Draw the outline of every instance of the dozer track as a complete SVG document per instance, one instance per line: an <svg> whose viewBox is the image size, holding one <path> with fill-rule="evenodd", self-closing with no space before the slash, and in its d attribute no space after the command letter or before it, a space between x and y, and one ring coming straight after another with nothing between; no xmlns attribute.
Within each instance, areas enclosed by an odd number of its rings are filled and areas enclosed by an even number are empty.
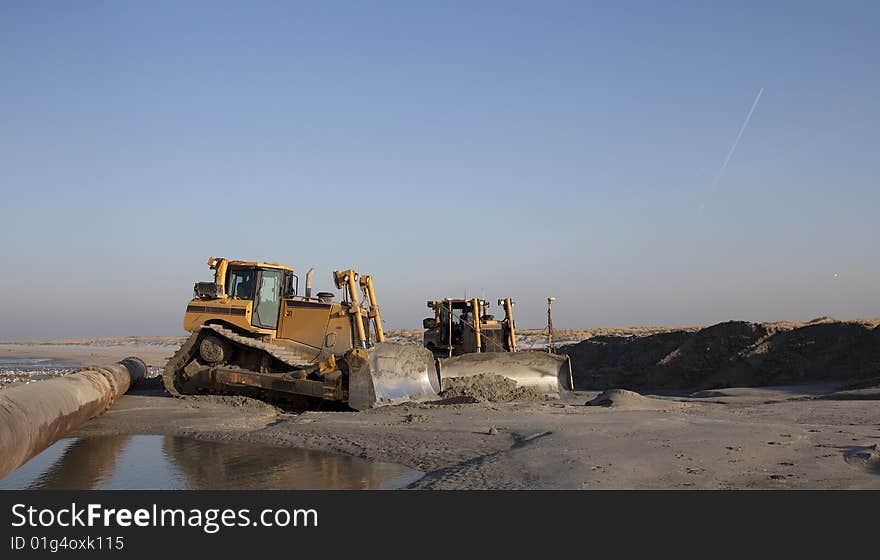
<svg viewBox="0 0 880 560"><path fill-rule="evenodd" d="M206 330L210 330L224 338L237 344L264 352L272 357L296 370L314 367L314 363L292 352L286 350L276 345L250 337L241 335L234 331L216 324L204 325L190 336L166 364L163 371L163 381L166 388L173 396L181 396L178 383L184 368L199 354L198 343Z"/></svg>
<svg viewBox="0 0 880 560"><path fill-rule="evenodd" d="M285 349L276 344L266 342L250 337L241 335L234 331L215 324L202 326L202 329L210 329L224 337L241 345L261 350L285 364L290 366L295 369L300 369L315 366L314 362L305 358L300 355Z"/></svg>
<svg viewBox="0 0 880 560"><path fill-rule="evenodd" d="M167 391L175 397L181 396L176 379L178 372L182 371L183 367L193 359L198 351L195 344L199 337L198 330L185 340L178 351L173 355L165 365L163 369L163 383Z"/></svg>
<svg viewBox="0 0 880 560"><path fill-rule="evenodd" d="M229 329L216 325L204 325L190 336L166 364L163 374L163 381L167 390L174 396L216 390L235 394L251 390L262 390L261 394L273 400L293 395L345 402L351 407L357 410L412 401L436 399L440 388L431 353L422 347L395 343L380 343L370 349L354 349L337 358L337 370L325 371L317 364L276 345L241 335ZM288 372L263 373L224 363L209 364L200 361L199 344L207 330L241 347L251 348L274 358L290 368Z"/></svg>

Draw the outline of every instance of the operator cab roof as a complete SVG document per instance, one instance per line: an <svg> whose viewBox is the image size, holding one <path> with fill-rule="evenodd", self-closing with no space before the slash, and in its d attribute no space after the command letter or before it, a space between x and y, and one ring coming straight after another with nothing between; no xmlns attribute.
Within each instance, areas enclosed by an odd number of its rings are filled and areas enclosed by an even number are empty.
<svg viewBox="0 0 880 560"><path fill-rule="evenodd" d="M266 268L272 268L293 271L293 267L277 263L258 261L236 261L228 261L229 266L251 267Z"/></svg>
<svg viewBox="0 0 880 560"><path fill-rule="evenodd" d="M427 303L427 307L432 308L436 305L445 307L452 303L453 308L468 307L472 305L473 298L448 298L440 300L429 300ZM481 306L490 306L489 302L486 300L478 299Z"/></svg>

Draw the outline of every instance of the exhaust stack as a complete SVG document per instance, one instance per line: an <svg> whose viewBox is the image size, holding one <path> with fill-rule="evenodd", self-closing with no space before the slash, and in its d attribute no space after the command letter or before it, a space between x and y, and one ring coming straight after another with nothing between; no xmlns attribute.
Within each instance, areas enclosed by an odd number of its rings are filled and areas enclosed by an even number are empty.
<svg viewBox="0 0 880 560"><path fill-rule="evenodd" d="M315 268L310 268L306 274L305 281L305 297L310 298L312 294L312 278L315 271Z"/></svg>

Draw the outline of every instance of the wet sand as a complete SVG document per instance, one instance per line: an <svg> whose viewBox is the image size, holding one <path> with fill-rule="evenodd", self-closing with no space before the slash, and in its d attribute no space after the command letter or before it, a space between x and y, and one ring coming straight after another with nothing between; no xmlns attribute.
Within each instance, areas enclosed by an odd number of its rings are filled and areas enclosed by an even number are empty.
<svg viewBox="0 0 880 560"><path fill-rule="evenodd" d="M838 391L846 382L777 387L716 389L689 396L651 396L611 399L610 406L584 406L598 391L577 391L555 401L457 404L411 404L359 412L288 412L258 401L233 397L170 398L156 379L122 397L107 413L80 426L70 437L148 434L184 436L211 441L250 442L341 453L374 461L395 463L426 472L411 488L440 489L506 488L577 489L645 488L741 489L758 488L785 489L880 488L880 391L875 386ZM110 360L138 352L130 347L80 350ZM161 350L153 349L152 366L160 359ZM70 353L56 356L71 359Z"/></svg>
<svg viewBox="0 0 880 560"><path fill-rule="evenodd" d="M251 442L336 452L376 461L397 463L428 473L411 487L431 489L526 488L557 489L682 488L707 489L880 488L880 408L875 400L835 400L832 385L719 391L708 397L655 397L636 404L624 402L607 407L583 406L596 392L577 392L557 401L530 403L483 403L452 405L407 405L360 412L325 412L285 413L258 401L239 400L236 407L221 397L175 399L144 390L123 397L108 413L85 424L71 436L130 434L172 434L217 441Z"/></svg>

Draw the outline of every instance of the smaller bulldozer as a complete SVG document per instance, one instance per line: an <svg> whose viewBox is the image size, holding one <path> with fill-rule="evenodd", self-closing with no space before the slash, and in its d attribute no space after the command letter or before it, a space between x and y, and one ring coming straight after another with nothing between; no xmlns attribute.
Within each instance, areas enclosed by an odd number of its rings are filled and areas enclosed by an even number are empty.
<svg viewBox="0 0 880 560"><path fill-rule="evenodd" d="M477 298L465 299L448 298L427 301L427 306L434 311L434 316L424 319L423 345L435 356L441 388L445 390L448 379L481 375L506 377L515 381L518 386L529 386L542 393L558 393L561 388L571 388L571 366L567 356L560 356L538 351L518 351L513 313L514 302L509 298L499 299L498 304L504 310L505 316L500 320L489 314L489 301Z"/></svg>
<svg viewBox="0 0 880 560"><path fill-rule="evenodd" d="M427 350L418 346L386 342L371 275L360 275L352 269L333 272L333 282L342 292L342 301L336 301L332 292L311 293L312 269L307 272L304 291L300 291L298 277L291 267L275 263L231 260L211 257L207 263L214 272L214 281L195 283L193 299L187 305L182 326L192 334L165 366L163 378L166 388L171 394L232 393L276 400L288 400L307 406L329 401L345 404L357 410L408 401L436 398L439 389L433 357Z"/></svg>
<svg viewBox="0 0 880 560"><path fill-rule="evenodd" d="M424 319L423 324L425 331L423 337L424 346L439 358L478 352L516 352L515 326L512 315L513 301L509 298L497 301L505 311L505 319L499 320L488 314L489 302L481 299L448 299L428 301L426 305L434 311L434 317Z"/></svg>

